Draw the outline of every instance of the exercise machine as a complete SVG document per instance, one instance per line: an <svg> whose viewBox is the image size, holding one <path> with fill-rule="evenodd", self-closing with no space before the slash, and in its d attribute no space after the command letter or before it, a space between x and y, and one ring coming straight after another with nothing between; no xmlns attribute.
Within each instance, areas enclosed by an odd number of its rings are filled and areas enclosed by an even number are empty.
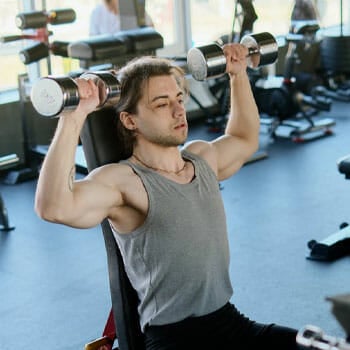
<svg viewBox="0 0 350 350"><path fill-rule="evenodd" d="M301 142L323 136L332 134L332 127L336 124L333 118L315 118L321 112L329 112L331 109L332 100L324 95L318 93L315 85L311 94L311 89L304 89L300 86L307 84L300 84L296 78L295 67L299 59L298 50L301 45L312 45L315 41L315 36L320 26L313 21L300 22L301 25L294 28L295 33L288 33L285 38L288 48L286 57L282 82L280 87L273 89L268 98L267 109L259 107L262 112L266 112L267 118L261 118L262 125L268 126L271 136L275 138L279 137L291 139L296 142ZM255 88L255 95L262 93L266 99L267 94ZM259 95L256 99L259 100Z"/></svg>
<svg viewBox="0 0 350 350"><path fill-rule="evenodd" d="M16 15L15 21L16 25L22 32L21 34L10 35L1 37L0 42L5 43L21 40L30 40L34 42L34 44L25 48L19 52L20 60L26 65L39 61L44 58L47 60L48 72L51 75L51 67L50 54L52 54L67 57L67 48L68 42L62 41L50 41L50 37L53 33L48 29L48 25L57 25L70 23L74 22L76 18L76 14L74 10L69 8L63 9L55 9L48 11L44 10L40 11L23 12ZM29 34L25 31L29 29L33 32Z"/></svg>
<svg viewBox="0 0 350 350"><path fill-rule="evenodd" d="M119 67L123 65L132 58L142 55L155 55L157 49L164 47L164 41L162 36L153 27L142 27L140 28L124 30L112 35L102 35L75 41L69 44L67 48L69 57L73 58L78 60L80 66L84 71L96 69L97 66L109 66L113 68Z"/></svg>
<svg viewBox="0 0 350 350"><path fill-rule="evenodd" d="M326 298L327 301L331 302L332 306L331 311L333 315L342 327L345 333L345 337L335 337L327 334L319 327L312 325L308 325L300 329L297 334L296 342L306 349L319 350L350 350L350 294L341 294L339 295L331 296Z"/></svg>
<svg viewBox="0 0 350 350"><path fill-rule="evenodd" d="M60 56L67 57L67 42L59 41L51 41L51 37L54 33L49 29L49 25L55 26L74 22L76 18L76 14L74 10L69 8L63 9L55 9L48 11L44 10L40 11L23 12L16 15L15 21L17 28L21 30L21 34L10 35L1 37L0 42L5 43L22 40L29 40L34 43L18 52L21 61L26 67L45 59L49 75L52 71L51 64L51 54ZM24 158L22 167L8 172L4 180L5 184L14 184L36 178L38 174L38 162L46 154L47 146L43 145L34 145L31 139L28 117L29 96L28 92L31 88L31 82L27 73L18 75L18 85L23 141Z"/></svg>
<svg viewBox="0 0 350 350"><path fill-rule="evenodd" d="M346 222L341 223L338 231L332 234L321 241L311 240L307 243L310 250L310 254L307 258L311 260L326 261L333 261L340 258L344 256L350 255L350 225ZM339 158L337 164L338 169L340 173L344 174L346 179L350 179L350 155Z"/></svg>
<svg viewBox="0 0 350 350"><path fill-rule="evenodd" d="M328 34L326 29L323 33L320 48L320 52L322 67L321 75L325 83L325 88L323 92L325 95L339 101L350 102L350 79L349 81L350 73L350 35L344 35L343 24L344 24L343 17L343 1L340 0L340 16L339 33L332 33Z"/></svg>

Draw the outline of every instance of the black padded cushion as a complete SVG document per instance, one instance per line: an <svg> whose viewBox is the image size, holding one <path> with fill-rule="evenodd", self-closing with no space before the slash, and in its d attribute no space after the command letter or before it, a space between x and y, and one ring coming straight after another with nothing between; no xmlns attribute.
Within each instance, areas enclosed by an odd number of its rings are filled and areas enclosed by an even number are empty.
<svg viewBox="0 0 350 350"><path fill-rule="evenodd" d="M124 42L128 49L128 52L131 53L146 51L152 51L163 47L164 43L163 38L160 34L151 27L145 27L143 28L139 28L125 31L121 31L116 34L116 37L121 38Z"/></svg>
<svg viewBox="0 0 350 350"><path fill-rule="evenodd" d="M108 58L112 58L116 56L123 55L127 52L127 48L125 44L121 38L109 35L102 35L100 36L92 37L85 40L78 41L70 43L67 48L69 57L85 60L99 60Z"/></svg>
<svg viewBox="0 0 350 350"><path fill-rule="evenodd" d="M115 114L113 110L105 108L94 112L89 115L83 127L81 135L82 144L87 165L88 171L90 171L95 168L109 163L118 162L121 158L116 137Z"/></svg>
<svg viewBox="0 0 350 350"><path fill-rule="evenodd" d="M57 41L53 41L50 47L51 49L51 53L55 55L65 57L69 57L68 54L68 46L70 43L66 41L61 41L55 40Z"/></svg>
<svg viewBox="0 0 350 350"><path fill-rule="evenodd" d="M139 52L150 52L163 47L163 37L151 27L146 27L129 30L121 31L115 34L101 35L88 38L87 39L74 42L68 45L68 53L70 57L83 60L115 59L119 56L126 55L135 54Z"/></svg>
<svg viewBox="0 0 350 350"><path fill-rule="evenodd" d="M117 332L118 344L120 350L144 350L143 334L140 329L138 311L137 312L138 300L137 294L131 285L125 270L121 254L115 240L107 219L101 223L107 254L110 290L111 294L113 314ZM84 125L80 136L86 160L88 171L105 164L119 161L121 156L118 147L116 135L115 119L113 109L102 109L89 115Z"/></svg>
<svg viewBox="0 0 350 350"><path fill-rule="evenodd" d="M348 155L341 158L337 161L337 164L339 172L345 175L346 179L350 179L350 155Z"/></svg>

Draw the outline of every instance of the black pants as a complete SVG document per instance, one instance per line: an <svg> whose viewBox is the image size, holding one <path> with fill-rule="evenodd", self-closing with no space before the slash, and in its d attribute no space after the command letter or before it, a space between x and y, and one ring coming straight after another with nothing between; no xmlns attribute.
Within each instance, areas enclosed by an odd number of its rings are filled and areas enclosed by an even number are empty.
<svg viewBox="0 0 350 350"><path fill-rule="evenodd" d="M296 341L297 330L272 324L261 324L251 320L239 312L234 305L229 303L220 309L210 314L204 316L189 318L177 323L161 326L150 326L145 329L146 349L150 350L231 350L235 349L240 350L258 350L262 349L277 350L293 350L298 349Z"/></svg>

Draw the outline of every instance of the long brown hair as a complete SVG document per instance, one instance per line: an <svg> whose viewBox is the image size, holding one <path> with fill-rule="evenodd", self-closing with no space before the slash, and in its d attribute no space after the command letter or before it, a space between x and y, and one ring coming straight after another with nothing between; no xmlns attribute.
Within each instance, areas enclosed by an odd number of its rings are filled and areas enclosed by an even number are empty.
<svg viewBox="0 0 350 350"><path fill-rule="evenodd" d="M184 72L180 67L170 60L152 56L142 56L144 57L135 58L117 72L117 76L119 81L121 90L119 100L115 107L116 114L117 132L118 139L120 140L119 144L122 149L122 159L129 158L132 154L135 141L135 132L126 128L120 120L120 113L124 111L136 115L138 103L143 96L145 84L150 78L155 76L170 75L174 76L179 86L187 96L189 92Z"/></svg>

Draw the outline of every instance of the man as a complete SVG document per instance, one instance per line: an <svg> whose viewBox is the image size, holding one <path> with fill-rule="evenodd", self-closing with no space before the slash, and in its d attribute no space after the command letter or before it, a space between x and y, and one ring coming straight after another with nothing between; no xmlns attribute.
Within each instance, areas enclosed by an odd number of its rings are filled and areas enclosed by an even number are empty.
<svg viewBox="0 0 350 350"><path fill-rule="evenodd" d="M89 31L89 35L92 36L108 34L114 34L118 33L121 29L121 24L119 6L119 0L103 0L103 4L98 4L93 10L90 17ZM148 26L153 26L153 23L149 15L145 12L145 24ZM129 19L133 22L133 17Z"/></svg>
<svg viewBox="0 0 350 350"><path fill-rule="evenodd" d="M229 253L225 214L218 183L236 173L258 148L259 130L259 116L246 71L247 48L240 44L228 44L223 47L227 61L227 71L230 77L231 97L231 112L224 135L212 141L193 141L186 144L188 129L185 107L186 86L183 72L169 60L145 56L129 63L117 73L121 83L121 94L116 109L119 126L123 134L123 146L127 159L115 164L109 164L94 170L83 180L74 181L74 156L81 128L87 116L98 104L97 87L90 81L77 79L81 99L77 109L61 116L53 139L40 171L35 201L36 211L45 220L79 228L93 227L107 217L121 251L128 276L140 300L138 310L147 350L182 349L253 349L262 348L281 350L297 349L296 330L271 324L263 325L250 320L239 312L230 302L232 288L229 276Z"/></svg>

